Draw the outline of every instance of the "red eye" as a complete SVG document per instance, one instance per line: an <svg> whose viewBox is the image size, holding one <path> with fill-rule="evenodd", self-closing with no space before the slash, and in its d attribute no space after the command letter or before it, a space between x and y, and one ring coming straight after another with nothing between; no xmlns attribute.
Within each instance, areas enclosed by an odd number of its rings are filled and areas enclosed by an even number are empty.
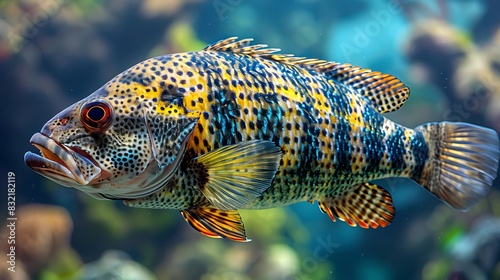
<svg viewBox="0 0 500 280"><path fill-rule="evenodd" d="M112 121L113 114L113 110L110 104L104 101L96 101L85 104L82 108L81 113L81 120L87 129L91 131L98 131L102 132L109 127Z"/></svg>

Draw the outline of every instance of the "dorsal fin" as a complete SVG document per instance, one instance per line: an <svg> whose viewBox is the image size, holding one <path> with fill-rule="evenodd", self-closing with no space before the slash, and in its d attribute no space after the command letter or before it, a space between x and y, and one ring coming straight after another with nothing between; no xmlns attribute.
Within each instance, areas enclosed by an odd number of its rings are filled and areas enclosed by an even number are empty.
<svg viewBox="0 0 500 280"><path fill-rule="evenodd" d="M400 108L408 98L410 91L399 79L392 75L385 74L356 66L334 62L329 62L324 60L301 57L296 57L290 54L275 54L281 49L275 48L269 48L264 44L259 44L251 45L253 39L249 38L240 40L236 37L231 37L208 46L204 48L204 51L233 52L271 60L278 62L303 68L324 74L327 78L345 85L355 90L368 99L373 107L380 113L385 113L394 111Z"/></svg>
<svg viewBox="0 0 500 280"><path fill-rule="evenodd" d="M409 96L410 92L409 88L395 76L348 64L331 62L324 65L320 65L315 67L317 71L325 73L326 76L332 79L352 88L368 99L376 110L381 113L391 112L399 109L405 103Z"/></svg>
<svg viewBox="0 0 500 280"><path fill-rule="evenodd" d="M254 56L267 56L273 53L280 51L280 49L276 48L266 48L269 46L264 44L259 44L251 45L253 38L249 38L238 40L238 37L231 37L207 46L202 50L209 51L230 52L244 54Z"/></svg>
<svg viewBox="0 0 500 280"><path fill-rule="evenodd" d="M292 54L274 54L282 50L278 48L268 48L268 45L264 44L257 44L251 45L254 39L249 38L238 40L238 37L231 37L207 46L202 50L206 51L229 52L248 55L250 56L263 58L291 65L295 65L301 67L310 67L319 64L323 64L327 62L323 60L304 58L306 57L296 57Z"/></svg>

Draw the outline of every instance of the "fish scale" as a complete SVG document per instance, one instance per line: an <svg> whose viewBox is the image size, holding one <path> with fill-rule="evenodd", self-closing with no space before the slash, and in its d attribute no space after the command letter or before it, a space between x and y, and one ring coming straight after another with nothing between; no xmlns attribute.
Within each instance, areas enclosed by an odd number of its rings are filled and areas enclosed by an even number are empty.
<svg viewBox="0 0 500 280"><path fill-rule="evenodd" d="M392 148L392 141L387 141L388 150L394 151L390 154L391 169L377 169L380 163L380 157L370 157L370 164L364 159L366 153L354 152L361 147L365 150L372 150L384 146L376 137L377 131L367 137L361 136L366 124L370 127L382 127L381 123L388 120L367 106L359 95L351 94L342 84L329 82L319 73L311 71L298 71L293 67L266 60L262 61L248 56L222 53L188 53L181 58L193 62L193 72L197 72L197 65L212 65L215 69L203 69L207 74L206 83L210 90L198 94L187 95L183 101L184 107L189 111L201 108L210 112L207 118L202 118L198 123L200 129L194 131L188 146L198 156L220 147L251 139L270 140L283 148L282 166L278 171L271 187L247 207L271 207L293 203L297 201L314 199L327 194L331 188L340 188L339 193L357 183L372 179L379 175L389 176L399 173L404 154L413 152L400 147ZM196 184L192 181L179 179L184 189ZM391 139L397 139L405 128L398 126ZM293 126L288 135L282 128L289 123ZM325 153L321 148L328 145L333 146L329 153ZM322 124L327 116L330 120L330 128ZM251 77L249 84L241 81L246 77ZM307 78L293 79L300 75L308 75ZM302 101L292 104L285 102L289 100ZM325 135L320 132L327 129L331 132ZM168 203L157 206L170 208ZM366 174L365 169L371 169L374 171ZM176 75L175 80L182 80L181 76ZM194 85L186 83L186 89ZM320 111L325 117L318 118ZM269 122L275 123L270 130ZM209 143L209 147L204 148L205 143ZM295 150L296 154L291 154L291 150ZM263 98L268 95L274 98ZM332 168L333 174L327 171ZM199 59L206 63L198 63ZM347 117L352 121L344 121ZM168 61L165 68L169 69ZM285 97L281 99L275 96Z"/></svg>
<svg viewBox="0 0 500 280"><path fill-rule="evenodd" d="M409 89L394 76L351 65L280 54L264 45L252 45L250 39L227 38L200 51L161 56L138 63L117 76L86 98L72 105L51 119L30 141L41 151L41 156L26 152L25 161L33 170L65 186L77 188L98 199L123 200L126 205L134 207L178 209L189 224L204 235L217 238L222 237L237 241L248 241L238 209L254 209L276 207L303 201L318 202L320 209L334 221L341 220L352 226L367 228L385 227L393 220L395 212L390 194L380 186L369 182L374 179L400 177L412 179L454 208L466 210L485 197L496 176L500 154L498 136L493 130L464 123L429 123L410 129L391 121L382 114L398 110L409 97Z"/></svg>

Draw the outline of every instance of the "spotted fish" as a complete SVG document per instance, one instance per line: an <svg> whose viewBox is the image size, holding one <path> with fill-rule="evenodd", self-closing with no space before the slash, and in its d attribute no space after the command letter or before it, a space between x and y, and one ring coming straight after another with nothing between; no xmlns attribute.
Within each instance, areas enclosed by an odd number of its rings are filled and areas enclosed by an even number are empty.
<svg viewBox="0 0 500 280"><path fill-rule="evenodd" d="M137 64L117 76L86 98L72 105L51 119L31 139L31 143L41 151L40 155L27 151L24 162L36 172L64 186L76 188L96 198L120 200L132 207L178 209L189 224L206 236L241 241L248 241L238 209L256 209L276 207L304 201L318 202L320 209L334 221L338 219L365 228L385 227L392 221L395 212L390 193L370 180L391 177L402 177L412 179L453 208L467 210L487 195L497 173L499 156L499 138L493 130L466 123L441 122L424 124L413 129L402 126L381 115L399 109L409 97L409 90L397 77L351 65L279 54L278 50L259 44L252 44L250 39L230 38L208 46L200 51L159 56Z"/></svg>

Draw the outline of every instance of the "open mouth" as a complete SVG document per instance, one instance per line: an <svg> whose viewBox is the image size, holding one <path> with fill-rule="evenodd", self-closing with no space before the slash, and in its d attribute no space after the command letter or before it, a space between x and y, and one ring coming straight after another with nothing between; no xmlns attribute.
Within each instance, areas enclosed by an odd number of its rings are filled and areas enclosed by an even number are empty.
<svg viewBox="0 0 500 280"><path fill-rule="evenodd" d="M41 155L30 152L27 152L24 157L25 163L36 172L64 186L87 185L93 180L99 177L101 173L101 169L95 161L91 158L89 154L79 148L69 147L59 143L44 134L35 133L29 141L40 150Z"/></svg>

